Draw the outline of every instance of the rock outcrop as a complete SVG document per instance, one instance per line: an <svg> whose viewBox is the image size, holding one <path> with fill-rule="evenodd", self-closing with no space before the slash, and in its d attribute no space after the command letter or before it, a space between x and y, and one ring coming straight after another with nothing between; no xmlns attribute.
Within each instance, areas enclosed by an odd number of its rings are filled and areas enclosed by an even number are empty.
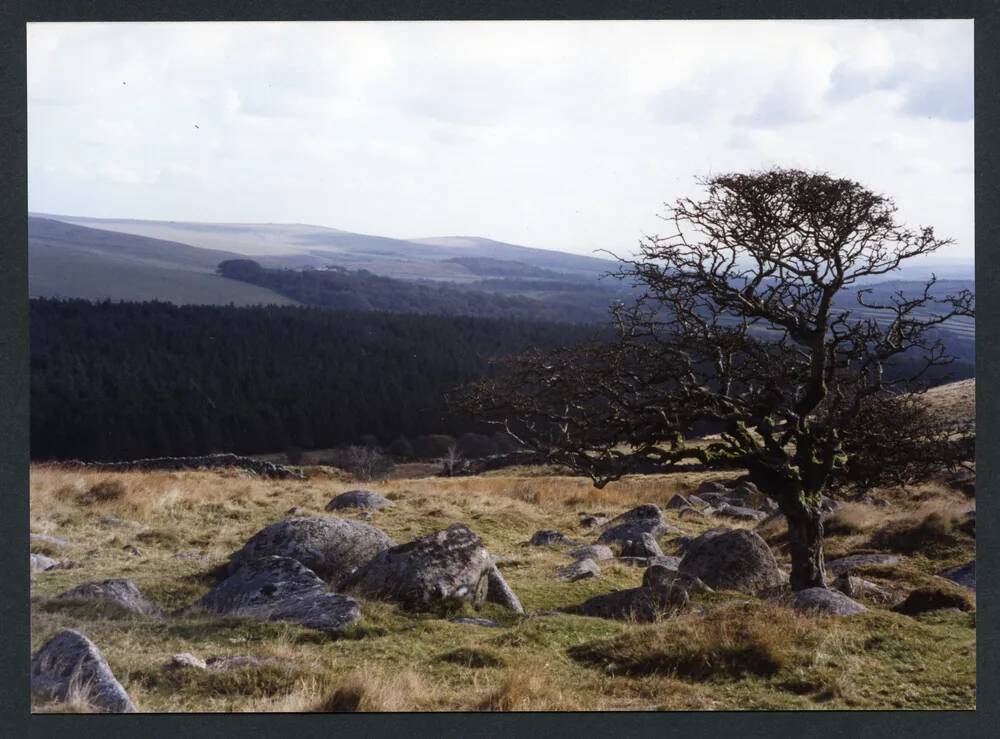
<svg viewBox="0 0 1000 739"><path fill-rule="evenodd" d="M710 531L693 540L685 547L679 570L681 574L699 578L710 587L717 589L733 590L753 595L781 586L787 581L766 542L756 533L741 528L723 532Z"/></svg>
<svg viewBox="0 0 1000 739"><path fill-rule="evenodd" d="M870 565L897 565L900 561L899 555L883 554L859 554L857 555L852 555L826 562L826 567L837 576L848 574L854 569L858 567Z"/></svg>
<svg viewBox="0 0 1000 739"><path fill-rule="evenodd" d="M197 603L210 612L239 616L262 621L289 621L333 635L360 618L360 609L357 602L352 598L329 591L326 583L314 572L295 559L277 556L268 556L243 561L230 576L217 585Z"/></svg>
<svg viewBox="0 0 1000 739"><path fill-rule="evenodd" d="M321 577L336 588L340 582L379 553L389 548L393 543L386 534L379 529L363 522L330 517L297 517L282 520L266 527L249 539L242 549L233 554L230 559L230 573L235 572L244 563L260 557L277 556L295 559Z"/></svg>
<svg viewBox="0 0 1000 739"><path fill-rule="evenodd" d="M592 578L599 575L600 569L594 560L587 558L577 560L570 564L556 569L556 578L562 580L569 582L575 582L579 580Z"/></svg>
<svg viewBox="0 0 1000 739"><path fill-rule="evenodd" d="M331 499L325 507L326 511L355 508L364 509L380 509L394 506L392 502L381 495L372 491L364 490L352 490L340 494Z"/></svg>
<svg viewBox="0 0 1000 739"><path fill-rule="evenodd" d="M941 573L941 576L961 586L976 591L976 560L974 559L963 565L946 570Z"/></svg>
<svg viewBox="0 0 1000 739"><path fill-rule="evenodd" d="M30 665L30 684L33 697L42 702L83 701L97 711L116 713L131 713L137 711L125 690L114 675L106 660L95 645L85 636L78 631L67 629L57 633L32 655Z"/></svg>
<svg viewBox="0 0 1000 739"><path fill-rule="evenodd" d="M452 603L467 602L477 607L488 599L488 595L515 610L516 598L507 586L482 542L472 531L462 524L453 524L446 529L382 551L350 577L344 584L346 589L355 589L373 596L393 599L412 609L422 610Z"/></svg>
<svg viewBox="0 0 1000 739"><path fill-rule="evenodd" d="M127 579L110 579L98 582L87 582L70 589L55 597L59 600L96 600L110 603L126 611L140 615L161 616L162 612L158 606L144 596L132 581Z"/></svg>
<svg viewBox="0 0 1000 739"><path fill-rule="evenodd" d="M841 592L820 587L802 589L794 594L792 604L796 610L811 613L819 613L838 616L846 616L866 612L867 608Z"/></svg>

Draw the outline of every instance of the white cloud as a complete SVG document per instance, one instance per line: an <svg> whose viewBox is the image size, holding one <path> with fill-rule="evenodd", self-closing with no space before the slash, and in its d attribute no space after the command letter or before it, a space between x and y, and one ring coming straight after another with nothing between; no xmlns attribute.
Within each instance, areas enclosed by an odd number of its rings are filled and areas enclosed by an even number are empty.
<svg viewBox="0 0 1000 739"><path fill-rule="evenodd" d="M931 224L960 242L954 255L972 254L972 21L624 22L464 23L44 24L28 26L29 198L32 210L89 215L225 221L308 222L396 237L465 234L584 252L598 248L628 251L642 232L656 230L661 202L692 192L696 175L774 165L799 166L854 178L895 197L908 221Z"/></svg>

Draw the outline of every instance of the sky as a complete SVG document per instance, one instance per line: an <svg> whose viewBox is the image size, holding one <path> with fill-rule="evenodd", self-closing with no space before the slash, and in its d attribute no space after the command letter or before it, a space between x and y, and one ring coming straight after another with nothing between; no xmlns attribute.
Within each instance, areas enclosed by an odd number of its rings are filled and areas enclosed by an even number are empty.
<svg viewBox="0 0 1000 739"><path fill-rule="evenodd" d="M894 198L906 223L929 226L957 243L939 256L969 262L973 255L973 21L725 21L166 23L29 24L27 37L29 210L66 215L219 222L304 223L402 238L467 235L585 254L601 249L628 254L643 235L664 232L663 203L699 192L697 177L778 166L804 168L850 178Z"/></svg>

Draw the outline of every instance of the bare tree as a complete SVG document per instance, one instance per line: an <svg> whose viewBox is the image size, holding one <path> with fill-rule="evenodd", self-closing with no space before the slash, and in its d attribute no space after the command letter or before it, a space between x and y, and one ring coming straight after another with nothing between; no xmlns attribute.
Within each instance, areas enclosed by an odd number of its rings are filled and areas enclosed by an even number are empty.
<svg viewBox="0 0 1000 739"><path fill-rule="evenodd" d="M452 443L448 446L446 455L443 460L445 468L449 476L454 475L455 469L462 457L457 443Z"/></svg>
<svg viewBox="0 0 1000 739"><path fill-rule="evenodd" d="M531 352L506 362L497 376L467 388L459 402L468 410L506 428L522 445L588 474L599 488L629 473L662 472L691 459L708 467L744 469L757 486L777 503L788 522L793 589L825 585L820 501L834 473L847 462L841 432L868 400L911 388L929 368L950 362L935 329L954 316L973 316L975 298L967 291L939 298L933 296L934 278L915 294L896 293L877 301L865 280L892 273L907 259L932 252L951 242L936 238L931 227L912 230L898 223L893 201L849 180L795 170L717 175L701 182L707 192L701 199L682 198L666 208L671 234L644 238L637 258L622 261L618 277L631 281L640 294L633 304L614 308L615 340L547 353ZM708 424L721 432L716 441L694 444L685 439ZM903 358L909 371L886 372Z"/></svg>

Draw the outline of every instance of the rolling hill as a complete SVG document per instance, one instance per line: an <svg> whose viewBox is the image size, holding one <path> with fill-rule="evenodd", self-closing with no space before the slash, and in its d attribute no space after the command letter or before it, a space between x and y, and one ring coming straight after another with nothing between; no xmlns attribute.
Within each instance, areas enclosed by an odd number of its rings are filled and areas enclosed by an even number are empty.
<svg viewBox="0 0 1000 739"><path fill-rule="evenodd" d="M483 260L489 260L499 272L491 276L532 268L554 272L565 278L592 280L614 268L613 261L555 251L521 246L475 237L448 237L425 239L399 239L349 232L327 227L298 224L235 224L90 218L37 213L32 215L79 226L173 242L208 250L221 250L293 267L336 265L355 270L363 269L378 275L401 279L473 282L483 278ZM468 259L481 260L471 269L462 262Z"/></svg>
<svg viewBox="0 0 1000 739"><path fill-rule="evenodd" d="M83 227L42 218L29 217L29 295L33 297L74 297L95 300L106 299L140 301L159 300L182 304L254 305L259 304L292 305L297 302L269 289L216 275L215 270L219 262L240 256L229 252L191 247L185 244Z"/></svg>

